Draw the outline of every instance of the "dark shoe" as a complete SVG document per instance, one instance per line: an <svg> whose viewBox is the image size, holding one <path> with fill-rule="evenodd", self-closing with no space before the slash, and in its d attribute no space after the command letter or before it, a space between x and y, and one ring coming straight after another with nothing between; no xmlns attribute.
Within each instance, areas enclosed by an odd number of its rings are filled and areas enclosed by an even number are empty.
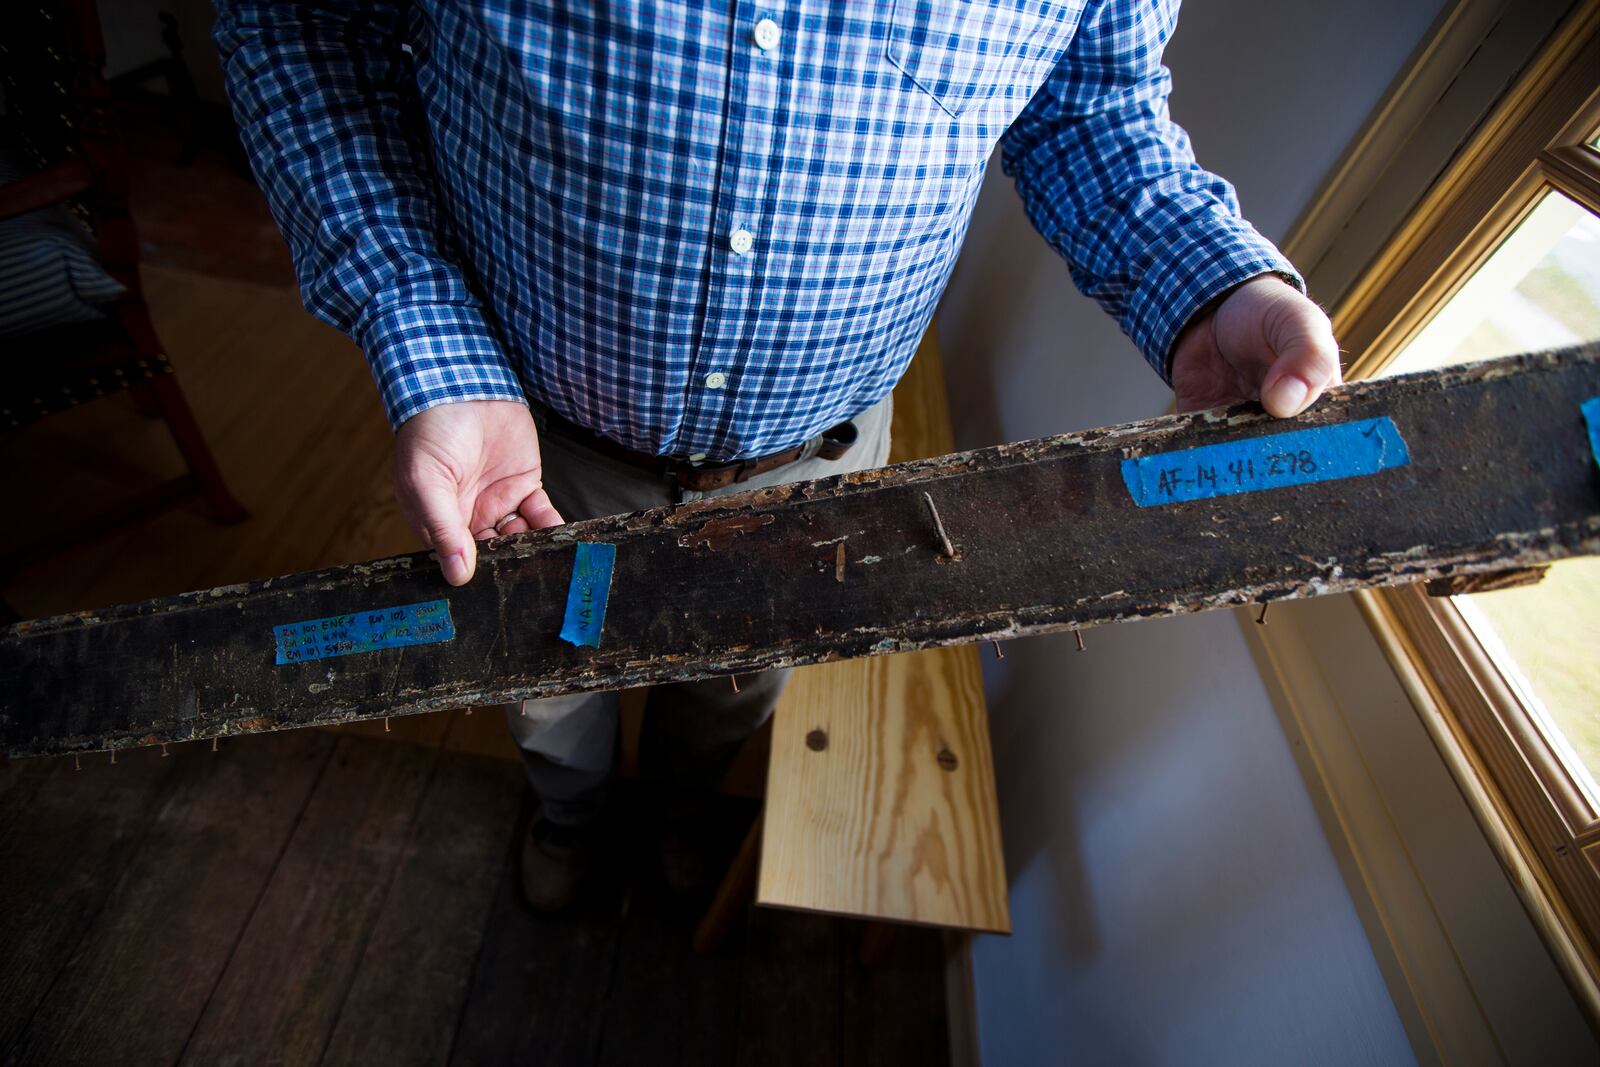
<svg viewBox="0 0 1600 1067"><path fill-rule="evenodd" d="M592 865L596 848L597 830L592 826L562 826L537 815L532 822L524 839L521 856L521 873L524 896L530 906L537 912L552 913L564 910L575 900Z"/></svg>

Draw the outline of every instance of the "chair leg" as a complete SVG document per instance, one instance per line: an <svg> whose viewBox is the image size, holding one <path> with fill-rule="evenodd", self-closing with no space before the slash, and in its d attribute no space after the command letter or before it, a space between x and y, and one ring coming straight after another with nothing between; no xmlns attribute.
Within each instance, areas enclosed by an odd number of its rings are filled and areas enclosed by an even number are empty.
<svg viewBox="0 0 1600 1067"><path fill-rule="evenodd" d="M698 955L708 955L716 952L754 893L757 878L759 845L764 812L757 814L732 863L717 888L711 903L693 935L692 948Z"/></svg>
<svg viewBox="0 0 1600 1067"><path fill-rule="evenodd" d="M232 495L194 417L174 374L164 373L155 376L147 383L162 417L166 422L181 453L199 483L202 495L212 510L216 520L223 523L234 523L247 519L248 513Z"/></svg>

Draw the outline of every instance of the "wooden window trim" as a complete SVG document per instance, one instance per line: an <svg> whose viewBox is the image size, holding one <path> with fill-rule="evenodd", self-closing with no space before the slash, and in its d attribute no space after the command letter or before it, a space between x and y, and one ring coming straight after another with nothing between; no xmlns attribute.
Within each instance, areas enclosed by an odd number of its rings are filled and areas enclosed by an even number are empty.
<svg viewBox="0 0 1600 1067"><path fill-rule="evenodd" d="M1590 72L1600 68L1600 4L1587 0L1574 11L1530 69L1517 82L1369 268L1339 299L1331 313L1338 338L1353 358L1346 372L1350 378L1370 376L1392 359L1522 220L1543 188L1554 185L1594 210L1600 209L1582 181L1597 174L1595 150L1581 143L1600 126L1600 89Z"/></svg>
<svg viewBox="0 0 1600 1067"><path fill-rule="evenodd" d="M1600 819L1451 601L1426 597L1416 588L1356 594L1357 603L1392 664L1592 1025L1600 1023ZM1591 73L1600 69L1600 1L1580 3L1420 202L1407 222L1331 310L1336 332L1352 357L1346 376L1369 377L1390 362L1523 220L1546 191L1556 189L1600 215L1600 152L1584 144L1600 126L1600 90Z"/></svg>

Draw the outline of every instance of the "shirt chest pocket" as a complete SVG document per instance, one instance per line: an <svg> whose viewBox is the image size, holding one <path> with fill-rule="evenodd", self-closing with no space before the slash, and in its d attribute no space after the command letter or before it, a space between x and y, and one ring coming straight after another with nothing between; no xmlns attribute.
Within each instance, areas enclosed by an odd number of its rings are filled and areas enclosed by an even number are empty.
<svg viewBox="0 0 1600 1067"><path fill-rule="evenodd" d="M890 22L886 49L887 59L952 117L959 117L986 102L1001 86L1020 86L1030 97L1066 48L1085 0L895 0Z"/></svg>

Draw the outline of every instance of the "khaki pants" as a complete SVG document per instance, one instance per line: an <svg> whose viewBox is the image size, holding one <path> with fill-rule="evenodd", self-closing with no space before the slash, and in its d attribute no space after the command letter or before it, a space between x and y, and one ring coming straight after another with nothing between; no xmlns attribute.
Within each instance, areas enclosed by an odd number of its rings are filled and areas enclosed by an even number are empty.
<svg viewBox="0 0 1600 1067"><path fill-rule="evenodd" d="M654 686L647 699L640 755L642 774L668 784L671 794L666 806L686 809L711 792L736 757L740 744L769 719L789 674L786 669L739 676L739 693L726 678ZM683 490L665 476L634 467L552 432L546 433L540 418L540 439L546 489L558 511L569 521L629 512L784 483L873 468L887 463L893 398L888 398L855 418L858 440L843 458L828 461L809 452L791 464L724 489L707 492ZM580 825L596 819L603 807L616 762L619 700L615 692L579 694L529 701L507 707L507 720L546 818L563 825Z"/></svg>

